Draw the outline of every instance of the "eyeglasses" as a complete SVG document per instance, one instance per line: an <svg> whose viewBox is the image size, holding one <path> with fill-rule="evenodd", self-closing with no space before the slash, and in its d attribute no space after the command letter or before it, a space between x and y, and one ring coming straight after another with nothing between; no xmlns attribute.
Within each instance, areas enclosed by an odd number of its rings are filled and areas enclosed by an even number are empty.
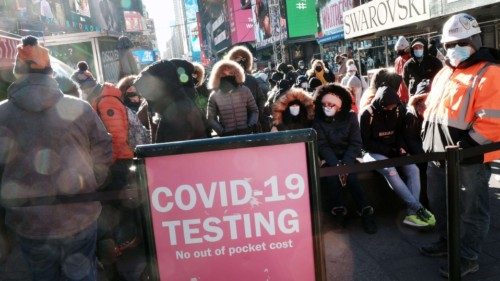
<svg viewBox="0 0 500 281"><path fill-rule="evenodd" d="M335 104L329 103L322 103L322 106L328 108L339 107Z"/></svg>
<svg viewBox="0 0 500 281"><path fill-rule="evenodd" d="M469 46L470 44L470 42L468 41L459 41L455 42L445 43L444 46L445 49L455 48L457 45L461 47Z"/></svg>

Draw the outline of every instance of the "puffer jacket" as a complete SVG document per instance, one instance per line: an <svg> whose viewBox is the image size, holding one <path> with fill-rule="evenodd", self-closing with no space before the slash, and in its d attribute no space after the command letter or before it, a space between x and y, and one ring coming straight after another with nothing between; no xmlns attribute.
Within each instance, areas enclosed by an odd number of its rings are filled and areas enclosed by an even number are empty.
<svg viewBox="0 0 500 281"><path fill-rule="evenodd" d="M94 100L92 105L103 122L106 128L112 137L113 151L113 160L122 159L132 159L134 155L133 151L128 142L128 133L129 127L126 107L121 98L122 95L120 90L110 83L105 83L101 91L101 95Z"/></svg>
<svg viewBox="0 0 500 281"><path fill-rule="evenodd" d="M1 178L1 198L8 199L87 193L93 192L104 183L112 160L111 139L99 117L88 103L77 98L64 95L59 91L57 82L50 75L38 74L27 74L12 84L8 91L9 99L0 103L0 166L5 166ZM6 222L18 235L33 239L55 239L69 237L87 228L97 220L101 209L101 202L86 202L84 203L58 204L28 207L7 207Z"/></svg>

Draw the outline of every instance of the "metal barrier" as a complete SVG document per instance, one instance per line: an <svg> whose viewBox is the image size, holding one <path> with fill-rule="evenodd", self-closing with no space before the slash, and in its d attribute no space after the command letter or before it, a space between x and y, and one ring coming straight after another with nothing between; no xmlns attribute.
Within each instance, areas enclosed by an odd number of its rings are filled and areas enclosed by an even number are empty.
<svg viewBox="0 0 500 281"><path fill-rule="evenodd" d="M500 142L465 149L461 149L457 146L451 146L446 148L446 152L440 152L430 153L412 156L407 156L371 162L348 165L323 168L320 169L320 177L333 176L341 174L352 173L365 172L388 167L396 167L411 164L421 163L433 161L445 161L447 179L446 183L447 193L448 231L448 242L449 280L460 280L460 234L459 230L460 218L459 190L460 186L459 169L461 160L489 152L500 150ZM130 189L107 191L100 191L91 193L67 195L49 196L29 198L1 199L0 202L4 207L23 207L75 203L96 201L137 200L143 195L142 191L137 188L130 188Z"/></svg>

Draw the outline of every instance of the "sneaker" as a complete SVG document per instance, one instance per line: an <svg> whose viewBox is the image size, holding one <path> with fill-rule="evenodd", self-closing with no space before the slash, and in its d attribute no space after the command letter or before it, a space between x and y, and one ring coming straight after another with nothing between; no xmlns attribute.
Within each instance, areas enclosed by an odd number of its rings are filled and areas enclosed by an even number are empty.
<svg viewBox="0 0 500 281"><path fill-rule="evenodd" d="M423 255L431 257L442 257L447 256L448 252L447 244L447 240L440 238L438 241L424 246L419 247L419 252Z"/></svg>
<svg viewBox="0 0 500 281"><path fill-rule="evenodd" d="M334 217L334 223L341 226L343 228L345 228L347 225L347 221L346 217L347 213L347 209L344 207L333 207L331 211Z"/></svg>
<svg viewBox="0 0 500 281"><path fill-rule="evenodd" d="M418 228L423 228L421 229L427 228L431 227L430 226L427 222L422 220L415 214L414 215L410 215L406 216L404 220L403 219L403 224L413 227Z"/></svg>
<svg viewBox="0 0 500 281"><path fill-rule="evenodd" d="M364 231L368 234L374 234L376 233L378 229L373 216L374 212L373 208L370 206L368 206L363 208L361 214L362 224Z"/></svg>
<svg viewBox="0 0 500 281"><path fill-rule="evenodd" d="M473 260L462 258L461 257L460 264L460 273L461 277L463 277L470 273L473 273L478 271L479 270L479 266L477 260ZM439 270L440 274L444 277L448 278L449 276L448 264L446 262L446 264L440 267Z"/></svg>
<svg viewBox="0 0 500 281"><path fill-rule="evenodd" d="M424 208L420 208L416 213L417 217L421 220L427 222L429 226L435 226L436 222L436 220L434 216L431 212Z"/></svg>

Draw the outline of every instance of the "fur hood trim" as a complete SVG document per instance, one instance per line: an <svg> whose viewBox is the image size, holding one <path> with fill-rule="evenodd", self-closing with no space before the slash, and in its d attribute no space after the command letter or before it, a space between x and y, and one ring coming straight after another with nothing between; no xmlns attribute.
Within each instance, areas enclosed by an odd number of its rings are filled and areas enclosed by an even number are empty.
<svg viewBox="0 0 500 281"><path fill-rule="evenodd" d="M246 59L246 67L245 71L248 73L251 73L253 68L253 56L251 52L247 47L243 46L235 46L230 50L226 56L226 58L230 60L234 60L239 57L242 57Z"/></svg>
<svg viewBox="0 0 500 281"><path fill-rule="evenodd" d="M297 100L306 107L307 111L307 120L314 120L315 111L315 107L313 98L305 91L303 89L292 87L273 104L273 125L280 125L283 121L283 114L285 110L287 110L289 104L294 101Z"/></svg>
<svg viewBox="0 0 500 281"><path fill-rule="evenodd" d="M194 73L192 74L196 74L197 77L195 79L195 86L198 87L202 85L204 83L205 79L205 69L203 65L199 63L193 62L194 69Z"/></svg>
<svg viewBox="0 0 500 281"><path fill-rule="evenodd" d="M329 73L329 71L325 66L324 62L321 60L318 59L314 60L312 64L310 69L308 69L306 73L309 76L307 77L311 77L315 75L315 68L317 65L321 65L323 69L324 73Z"/></svg>
<svg viewBox="0 0 500 281"><path fill-rule="evenodd" d="M242 84L245 82L245 74L243 68L237 63L228 59L224 59L217 62L214 66L209 78L208 87L210 89L218 89L220 85L220 79L225 71L229 70L236 78L237 83Z"/></svg>

